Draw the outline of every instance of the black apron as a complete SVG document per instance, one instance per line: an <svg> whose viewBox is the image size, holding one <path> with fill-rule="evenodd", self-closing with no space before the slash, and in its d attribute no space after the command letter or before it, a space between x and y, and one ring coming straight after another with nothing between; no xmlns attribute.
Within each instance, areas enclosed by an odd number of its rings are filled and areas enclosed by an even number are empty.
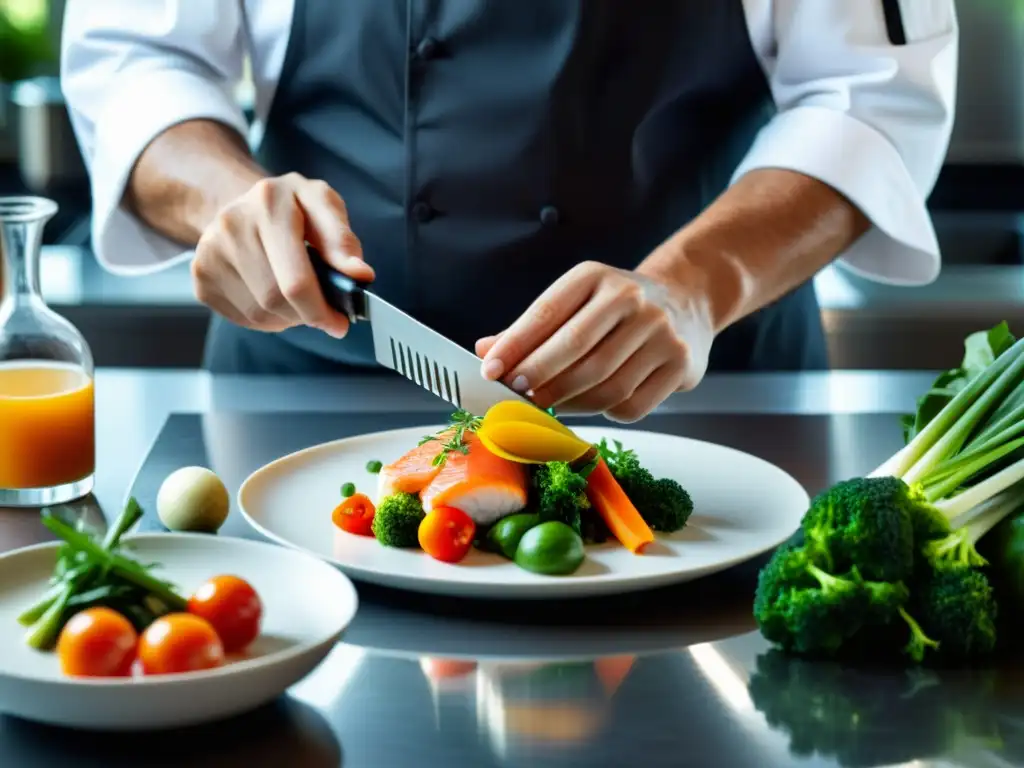
<svg viewBox="0 0 1024 768"><path fill-rule="evenodd" d="M774 109L766 78L752 50L741 0L666 0L653 4L588 0L297 0L287 55L257 156L275 175L292 171L327 181L345 199L351 222L377 275L375 292L471 350L477 338L503 330L553 281L581 261L593 260L630 270L718 195ZM813 286L809 283L721 333L711 352L712 371L808 370L828 367L824 336ZM359 326L342 342L303 326L276 335L252 332L218 319L211 329L205 361L214 372L329 373L374 366L369 328Z"/></svg>

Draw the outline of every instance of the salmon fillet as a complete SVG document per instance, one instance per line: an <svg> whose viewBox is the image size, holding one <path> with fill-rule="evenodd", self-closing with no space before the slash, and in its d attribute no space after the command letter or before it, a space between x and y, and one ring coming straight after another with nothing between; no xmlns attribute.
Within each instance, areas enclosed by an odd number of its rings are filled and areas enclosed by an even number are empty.
<svg viewBox="0 0 1024 768"><path fill-rule="evenodd" d="M438 439L426 442L413 448L393 463L383 466L378 476L378 500L398 492L418 494L435 478L442 468L433 464L434 460L441 451L444 443L448 439L448 435L441 435Z"/></svg>
<svg viewBox="0 0 1024 768"><path fill-rule="evenodd" d="M464 440L468 448L468 453L450 452L442 468L421 493L424 510L428 513L438 506L451 506L464 512L480 525L488 525L501 518L521 510L527 505L529 476L525 466L494 455L472 434L466 434Z"/></svg>

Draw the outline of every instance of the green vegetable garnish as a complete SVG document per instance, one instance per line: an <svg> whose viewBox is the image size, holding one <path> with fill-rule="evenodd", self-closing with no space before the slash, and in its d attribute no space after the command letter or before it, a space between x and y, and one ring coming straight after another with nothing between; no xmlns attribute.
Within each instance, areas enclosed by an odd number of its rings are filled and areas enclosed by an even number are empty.
<svg viewBox="0 0 1024 768"><path fill-rule="evenodd" d="M172 611L186 611L187 602L170 583L154 577L150 572L154 566L142 564L120 552L120 539L142 516L142 510L134 499L129 499L127 505L100 543L89 534L66 524L49 512L43 513L42 522L50 531L63 540L50 589L34 604L21 613L18 618L19 623L29 628L25 641L33 648L44 649L52 647L65 623L75 612L100 605L119 611L141 631L160 615Z"/></svg>
<svg viewBox="0 0 1024 768"><path fill-rule="evenodd" d="M540 514L532 513L517 513L498 520L488 531L485 538L486 545L491 549L509 559L513 559L521 539L526 532L541 522Z"/></svg>
<svg viewBox="0 0 1024 768"><path fill-rule="evenodd" d="M372 531L376 539L383 545L400 548L411 548L418 547L418 532L419 526L425 515L420 499L414 494L398 492L383 499L376 509L372 524Z"/></svg>
<svg viewBox="0 0 1024 768"><path fill-rule="evenodd" d="M620 442L614 441L612 448L603 439L597 446L600 457L604 459L609 469L644 520L653 531L671 533L683 529L694 509L690 494L677 482L669 478L655 478L650 471L642 467L634 451L625 449Z"/></svg>
<svg viewBox="0 0 1024 768"><path fill-rule="evenodd" d="M561 522L549 521L531 528L522 536L514 556L515 563L523 569L546 575L569 575L577 570L585 558L585 550L583 541L579 535L568 526Z"/></svg>
<svg viewBox="0 0 1024 768"><path fill-rule="evenodd" d="M372 460L367 463L366 468L367 472L371 474L378 474L381 470L383 466L382 462L376 460Z"/></svg>
<svg viewBox="0 0 1024 768"><path fill-rule="evenodd" d="M533 479L537 513L542 521L557 521L565 524L585 540L596 543L604 542L610 534L599 516L592 512L590 502L586 495L587 481L584 475L576 471L567 462L551 462L536 468Z"/></svg>
<svg viewBox="0 0 1024 768"><path fill-rule="evenodd" d="M341 494L343 498L348 498L355 494L356 490L356 486L350 482L345 482L341 487Z"/></svg>
<svg viewBox="0 0 1024 768"><path fill-rule="evenodd" d="M899 646L914 664L936 657L960 663L983 659L997 647L998 589L985 573L989 562L976 548L986 534L1024 506L1024 340L1015 340L1005 323L967 338L962 366L945 373L919 402L917 414L904 420L907 444L868 476L842 481L815 497L801 524L803 539L781 547L761 573L755 599L755 617L764 636L788 650L844 656L869 648L874 659ZM995 546L1012 594L1018 566L1008 563L1006 546ZM877 610L881 594L888 594L884 610Z"/></svg>
<svg viewBox="0 0 1024 768"><path fill-rule="evenodd" d="M450 425L437 434L425 436L419 441L419 445L436 440L440 440L442 435L448 435L447 440L442 444L442 449L433 462L434 466L442 466L445 462L449 453L456 452L467 454L469 449L465 441L465 435L476 431L483 420L461 409L453 413L450 419Z"/></svg>

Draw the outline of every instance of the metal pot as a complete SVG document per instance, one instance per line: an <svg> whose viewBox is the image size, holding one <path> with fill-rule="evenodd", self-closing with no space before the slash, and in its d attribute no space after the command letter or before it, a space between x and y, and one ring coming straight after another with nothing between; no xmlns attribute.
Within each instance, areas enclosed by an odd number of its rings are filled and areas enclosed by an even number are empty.
<svg viewBox="0 0 1024 768"><path fill-rule="evenodd" d="M60 87L59 79L55 77L41 77L19 82L14 86L12 96L17 125L19 169L24 183L32 193L50 196L63 192L75 192L88 187L88 179L86 169L76 141Z"/></svg>

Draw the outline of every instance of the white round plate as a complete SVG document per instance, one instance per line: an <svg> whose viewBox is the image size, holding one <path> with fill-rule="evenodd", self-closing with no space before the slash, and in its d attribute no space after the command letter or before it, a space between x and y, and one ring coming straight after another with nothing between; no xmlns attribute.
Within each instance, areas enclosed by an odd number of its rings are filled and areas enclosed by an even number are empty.
<svg viewBox="0 0 1024 768"><path fill-rule="evenodd" d="M690 492L696 508L686 529L674 535L663 536L642 555L635 555L614 542L589 547L584 565L572 576L552 577L533 574L498 556L475 551L459 564L444 564L419 551L386 548L371 538L344 533L332 524L331 512L340 500L340 486L347 481L374 498L378 479L365 470L368 460L393 461L417 444L422 436L441 428L434 426L377 433L323 444L280 458L252 474L241 486L237 499L244 515L257 530L274 541L312 553L333 563L355 579L422 592L464 597L552 599L628 592L683 582L722 570L776 547L797 529L810 499L796 479L764 460L727 447L669 435L625 429L577 428L576 433L587 441L618 440L636 452L640 460L655 476L674 478Z"/></svg>
<svg viewBox="0 0 1024 768"><path fill-rule="evenodd" d="M334 567L300 552L260 542L198 534L151 534L125 537L137 559L162 565L155 573L175 584L186 596L213 575L234 574L248 581L261 597L264 613L260 636L247 651L246 658L213 670L194 673L124 679L88 679L63 676L55 654L36 651L24 644L25 630L15 618L44 592L55 562L57 544L49 543L17 550L0 557L0 712L54 725L101 730L128 730L174 728L217 720L251 710L272 701L316 668L336 644L356 613L357 597L352 583Z"/></svg>

